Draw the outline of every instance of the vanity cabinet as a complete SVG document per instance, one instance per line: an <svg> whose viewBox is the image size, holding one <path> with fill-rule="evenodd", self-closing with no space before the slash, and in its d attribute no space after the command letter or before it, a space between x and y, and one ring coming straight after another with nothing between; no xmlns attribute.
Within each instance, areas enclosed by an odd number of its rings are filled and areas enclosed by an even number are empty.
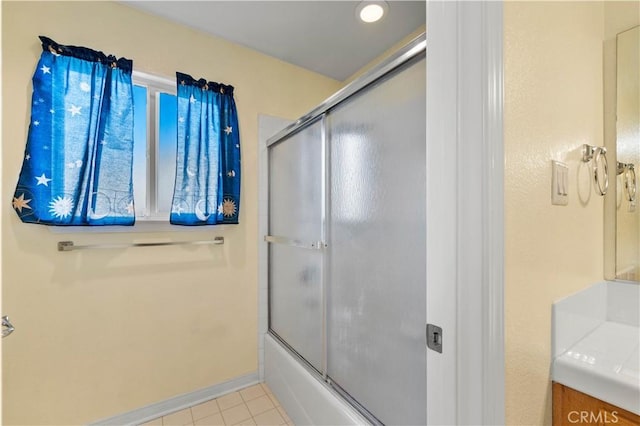
<svg viewBox="0 0 640 426"><path fill-rule="evenodd" d="M640 416L588 395L568 387L556 382L553 382L552 392L553 396L553 426L578 425L617 426L640 426Z"/></svg>

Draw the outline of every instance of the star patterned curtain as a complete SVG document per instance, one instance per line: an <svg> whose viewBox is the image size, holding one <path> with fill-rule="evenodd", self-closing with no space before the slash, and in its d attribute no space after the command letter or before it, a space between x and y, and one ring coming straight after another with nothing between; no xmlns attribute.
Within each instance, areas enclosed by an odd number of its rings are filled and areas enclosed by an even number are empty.
<svg viewBox="0 0 640 426"><path fill-rule="evenodd" d="M233 87L200 79L196 80L189 75L177 72L178 128L176 168L176 178L170 220L172 224L189 225L237 224L240 205L240 145L237 113L233 93Z"/></svg>
<svg viewBox="0 0 640 426"><path fill-rule="evenodd" d="M60 45L48 38L40 36L43 50L33 77L31 118L23 163L12 204L15 211L23 222L52 225L133 225L135 221L132 188L133 132L132 61L82 47Z"/></svg>

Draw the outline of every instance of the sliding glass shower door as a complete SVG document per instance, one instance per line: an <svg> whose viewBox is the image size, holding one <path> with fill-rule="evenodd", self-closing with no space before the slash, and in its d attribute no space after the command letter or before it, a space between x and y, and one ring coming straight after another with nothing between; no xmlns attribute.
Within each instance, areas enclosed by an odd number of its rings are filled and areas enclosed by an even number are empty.
<svg viewBox="0 0 640 426"><path fill-rule="evenodd" d="M318 375L374 422L398 425L417 425L426 423L426 145L425 117L426 85L424 55L417 55L368 85L318 114L317 119L274 141L269 146L269 289L270 331L316 370Z"/></svg>
<svg viewBox="0 0 640 426"><path fill-rule="evenodd" d="M331 190L329 254L331 264L327 302L328 362L327 374L340 388L385 424L426 425L426 357L425 334L426 304L426 186L425 71L424 60L340 105L330 112L328 122L331 133Z"/></svg>
<svg viewBox="0 0 640 426"><path fill-rule="evenodd" d="M318 371L322 369L323 325L322 252L310 244L322 240L323 195L322 190L323 168L322 155L321 120L290 137L286 142L275 145L269 151L269 229L275 243L270 245L269 256L270 328Z"/></svg>

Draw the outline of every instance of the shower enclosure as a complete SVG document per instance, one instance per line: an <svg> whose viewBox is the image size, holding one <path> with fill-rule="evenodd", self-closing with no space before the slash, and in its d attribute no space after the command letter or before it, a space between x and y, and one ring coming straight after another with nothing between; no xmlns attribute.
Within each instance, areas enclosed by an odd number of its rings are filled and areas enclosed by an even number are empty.
<svg viewBox="0 0 640 426"><path fill-rule="evenodd" d="M307 371L351 404L372 423L417 425L426 424L426 209L426 109L425 40L423 35L386 62L347 87L268 141L269 193L269 232L265 239L269 244L269 333L306 367Z"/></svg>

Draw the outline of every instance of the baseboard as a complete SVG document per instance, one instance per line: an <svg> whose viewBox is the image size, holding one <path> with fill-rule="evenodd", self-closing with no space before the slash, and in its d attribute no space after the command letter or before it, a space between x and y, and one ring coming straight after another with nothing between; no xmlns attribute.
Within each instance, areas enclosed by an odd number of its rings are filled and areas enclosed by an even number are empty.
<svg viewBox="0 0 640 426"><path fill-rule="evenodd" d="M138 425L171 413L215 398L220 396L254 384L259 383L259 375L257 371L250 374L238 377L206 388L180 395L127 412L91 423L89 425L116 425L120 426L125 425Z"/></svg>

